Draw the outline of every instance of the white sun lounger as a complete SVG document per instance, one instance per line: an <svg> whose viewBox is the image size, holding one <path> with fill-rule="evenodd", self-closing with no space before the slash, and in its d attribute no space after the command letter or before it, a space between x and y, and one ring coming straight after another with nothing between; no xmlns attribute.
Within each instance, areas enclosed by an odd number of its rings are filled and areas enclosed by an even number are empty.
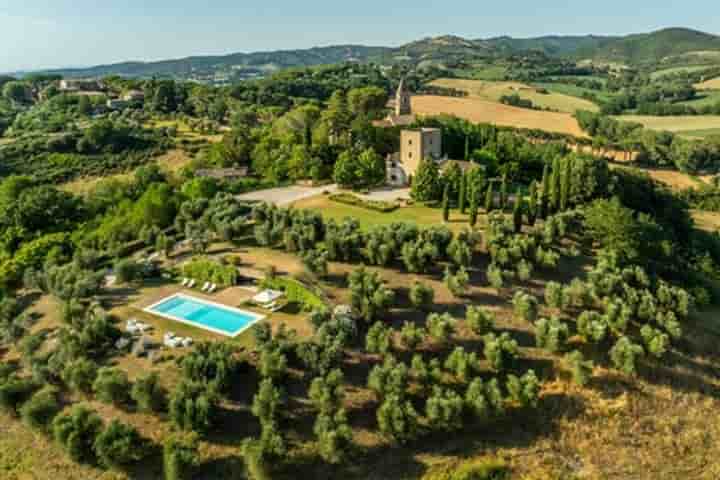
<svg viewBox="0 0 720 480"><path fill-rule="evenodd" d="M214 293L217 289L217 285L215 284L211 284L207 291L207 293L211 293L210 294Z"/></svg>
<svg viewBox="0 0 720 480"><path fill-rule="evenodd" d="M183 287L187 286L188 282L189 284L189 279L187 278L183 278L181 284Z"/></svg>
<svg viewBox="0 0 720 480"><path fill-rule="evenodd" d="M210 282L206 282L201 289L201 291L205 292L209 289L211 285Z"/></svg>
<svg viewBox="0 0 720 480"><path fill-rule="evenodd" d="M196 281L193 279L187 284L187 288L192 288L196 285Z"/></svg>

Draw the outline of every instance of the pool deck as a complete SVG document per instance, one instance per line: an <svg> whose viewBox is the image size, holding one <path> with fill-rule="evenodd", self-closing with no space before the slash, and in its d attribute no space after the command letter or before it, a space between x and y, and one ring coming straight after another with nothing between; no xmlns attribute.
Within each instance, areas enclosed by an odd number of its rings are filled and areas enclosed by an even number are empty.
<svg viewBox="0 0 720 480"><path fill-rule="evenodd" d="M238 308L243 303L249 300L255 295L252 291L242 287L232 287L221 290L213 294L207 294L202 292L198 289L188 289L178 284L165 286L156 289L149 295L145 296L131 306L142 311L168 297L178 294L182 294L210 302L233 308ZM249 309L250 313L263 313L260 309Z"/></svg>

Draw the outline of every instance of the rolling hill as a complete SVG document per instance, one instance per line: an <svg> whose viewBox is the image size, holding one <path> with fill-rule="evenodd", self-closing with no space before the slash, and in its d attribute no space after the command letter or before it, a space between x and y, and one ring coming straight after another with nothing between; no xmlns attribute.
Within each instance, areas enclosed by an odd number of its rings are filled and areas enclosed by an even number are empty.
<svg viewBox="0 0 720 480"><path fill-rule="evenodd" d="M330 64L350 61L365 62L372 61L384 64L407 63L418 65L428 64L443 65L532 51L549 56L637 65L660 62L670 57L679 57L701 53L707 55L720 51L720 36L682 28L671 28L650 33L636 34L620 37L588 35L582 36L546 36L531 38L502 37L470 39L449 35L421 39L395 48L354 45L329 46L306 49L232 54L220 56L198 56L154 62L128 62L84 68L44 71L69 77L97 77L111 75L134 77L150 77L155 76L188 79L206 79L214 76L232 80L262 75L284 68Z"/></svg>

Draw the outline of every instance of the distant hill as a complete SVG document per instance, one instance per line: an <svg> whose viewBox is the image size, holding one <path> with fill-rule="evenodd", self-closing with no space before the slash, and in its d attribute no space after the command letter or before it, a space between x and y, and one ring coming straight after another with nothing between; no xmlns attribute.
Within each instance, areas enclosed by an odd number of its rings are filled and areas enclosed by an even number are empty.
<svg viewBox="0 0 720 480"><path fill-rule="evenodd" d="M572 55L579 50L597 49L610 42L613 41L619 37L609 37L590 35L584 36L547 36L531 38L514 38L506 36L491 38L482 41L491 48L500 51L510 53L516 53L524 51L539 51L550 56L563 56Z"/></svg>
<svg viewBox="0 0 720 480"><path fill-rule="evenodd" d="M640 64L657 63L669 57L683 55L691 52L710 51L720 51L720 36L683 28L669 28L650 33L631 35L610 40L599 45L583 47L574 52L573 56L577 58L585 58L600 61L614 62L639 65Z"/></svg>
<svg viewBox="0 0 720 480"><path fill-rule="evenodd" d="M392 49L381 47L373 47L354 45L339 45L341 46L318 47L310 49L247 53L238 53L220 56L197 56L171 60L152 62L128 62L84 68L52 70L48 72L62 75L66 77L97 77L115 75L134 77L148 77L155 76L189 78L220 74L231 75L235 72L254 72L260 74L285 68L339 63L349 61L365 61L369 58L382 55Z"/></svg>
<svg viewBox="0 0 720 480"><path fill-rule="evenodd" d="M687 56L688 53L720 51L720 36L682 28L671 28L655 32L618 37L589 35L583 36L546 36L531 38L498 37L485 39L467 39L450 35L421 39L396 48L346 45L251 53L238 53L220 56L197 56L180 59L152 62L129 62L85 68L51 70L43 73L60 74L67 77L98 77L112 75L135 77L166 77L223 83L260 76L285 68L330 64L351 61L363 62L372 61L384 64L407 62L418 65L444 65L530 51L539 52L548 56L638 65L659 62L668 57Z"/></svg>

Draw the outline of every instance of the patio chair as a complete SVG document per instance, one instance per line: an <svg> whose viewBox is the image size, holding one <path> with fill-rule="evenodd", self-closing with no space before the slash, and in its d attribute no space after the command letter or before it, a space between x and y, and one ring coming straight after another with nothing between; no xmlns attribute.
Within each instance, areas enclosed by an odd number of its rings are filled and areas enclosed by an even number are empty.
<svg viewBox="0 0 720 480"><path fill-rule="evenodd" d="M193 279L192 278L188 284L187 283L187 288L192 288L196 285L196 281Z"/></svg>
<svg viewBox="0 0 720 480"><path fill-rule="evenodd" d="M181 284L184 287L186 287L189 282L189 279L187 278L183 278Z"/></svg>
<svg viewBox="0 0 720 480"><path fill-rule="evenodd" d="M202 292L205 292L209 290L211 285L211 283L210 282L206 282L201 289Z"/></svg>
<svg viewBox="0 0 720 480"><path fill-rule="evenodd" d="M213 292L214 294L217 289L217 285L215 284L211 284L207 291L207 293L212 294Z"/></svg>

